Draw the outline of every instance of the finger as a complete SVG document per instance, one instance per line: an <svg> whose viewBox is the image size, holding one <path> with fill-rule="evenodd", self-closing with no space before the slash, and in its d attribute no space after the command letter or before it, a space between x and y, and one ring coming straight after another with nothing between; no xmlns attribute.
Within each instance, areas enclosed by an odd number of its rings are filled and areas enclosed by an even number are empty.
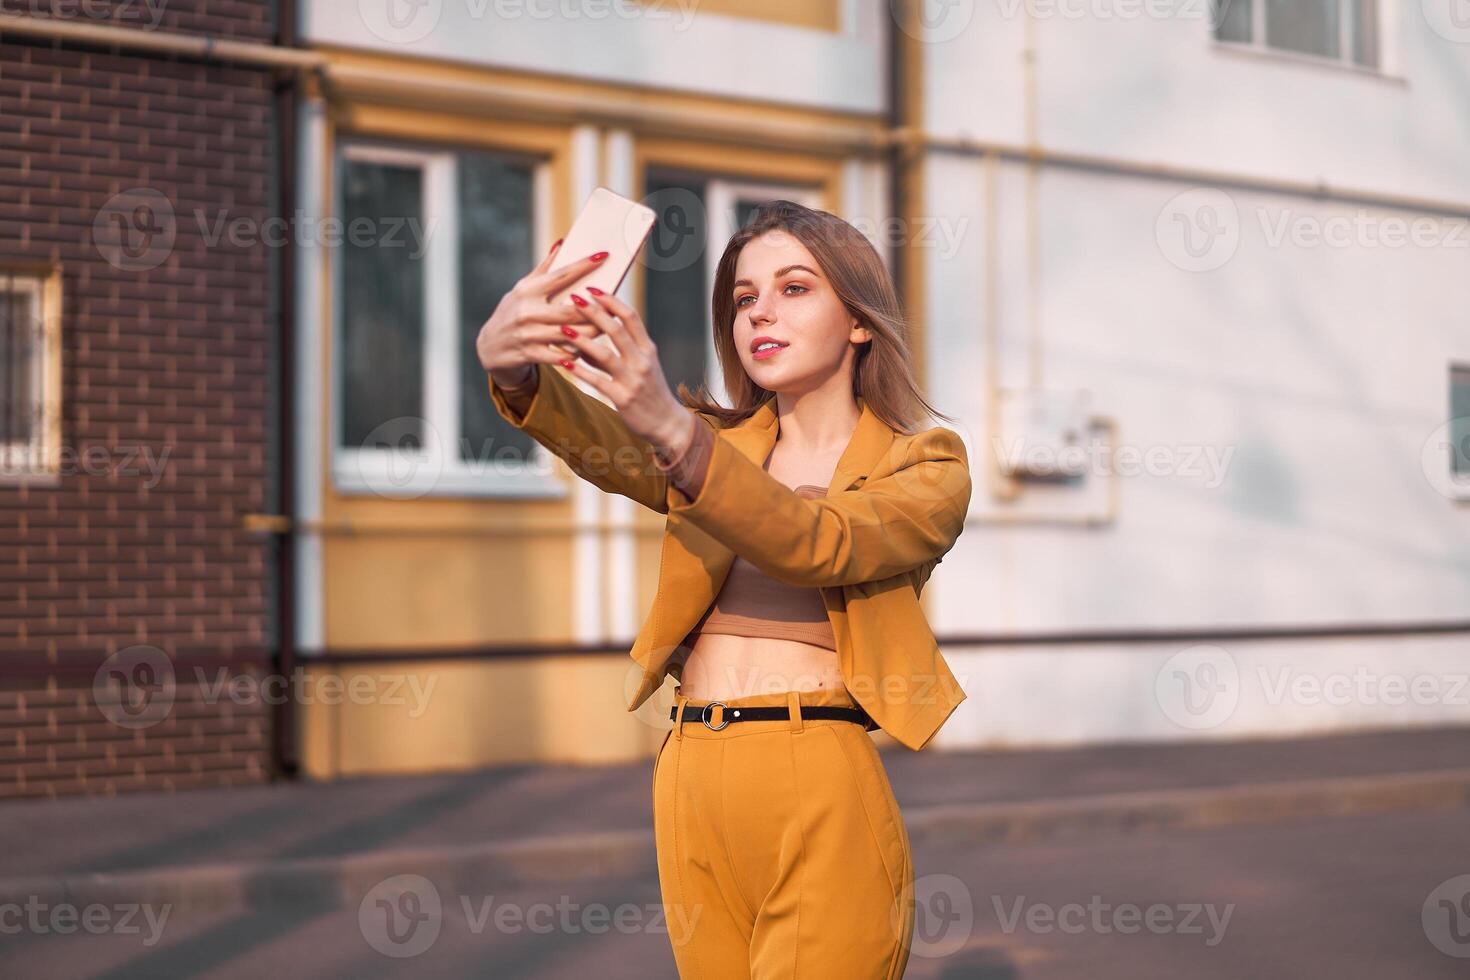
<svg viewBox="0 0 1470 980"><path fill-rule="evenodd" d="M579 332L577 338L567 338L564 342L572 345L584 361L613 377L617 376L621 358L604 343L592 336L583 335Z"/></svg>
<svg viewBox="0 0 1470 980"><path fill-rule="evenodd" d="M589 255L577 259L562 267L543 273L528 280L527 285L533 295L548 297L560 289L574 282L595 268L601 260L594 261ZM606 257L606 251L594 253Z"/></svg>
<svg viewBox="0 0 1470 980"><path fill-rule="evenodd" d="M561 325L541 325L526 331L525 338L527 343L537 346L549 345L563 352L563 356L579 356L580 350L570 342L572 338L561 328L568 326L579 336L594 337L600 333L595 326L582 322L578 323Z"/></svg>
<svg viewBox="0 0 1470 980"><path fill-rule="evenodd" d="M625 326L597 301L601 299L594 294L582 311L585 317L611 339L620 356L626 357L635 352L631 338L627 334ZM581 293L573 293L572 296L579 296Z"/></svg>
<svg viewBox="0 0 1470 980"><path fill-rule="evenodd" d="M560 364L572 376L586 381L597 391L606 397L609 402L613 402L612 380L598 371L590 368L580 360L564 361Z"/></svg>
<svg viewBox="0 0 1470 980"><path fill-rule="evenodd" d="M543 300L533 300L518 312L521 320L542 324L580 323L591 324L585 315L584 308L569 300L553 303L547 303Z"/></svg>
<svg viewBox="0 0 1470 980"><path fill-rule="evenodd" d="M543 258L533 270L530 275L534 276L543 274L549 269L551 264L563 243L564 239L558 239L551 247Z"/></svg>
<svg viewBox="0 0 1470 980"><path fill-rule="evenodd" d="M593 299L605 309L617 317L626 333L633 343L644 349L651 343L646 327L636 309L613 294L603 292L592 294Z"/></svg>

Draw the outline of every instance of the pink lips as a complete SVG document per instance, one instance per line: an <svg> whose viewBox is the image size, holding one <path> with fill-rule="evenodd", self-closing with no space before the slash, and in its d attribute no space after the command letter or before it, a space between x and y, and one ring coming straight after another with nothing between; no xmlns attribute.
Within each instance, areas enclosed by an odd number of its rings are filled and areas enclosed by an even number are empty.
<svg viewBox="0 0 1470 980"><path fill-rule="evenodd" d="M778 347L770 347L753 352L752 357L755 359L766 359L779 353L787 347L780 346Z"/></svg>

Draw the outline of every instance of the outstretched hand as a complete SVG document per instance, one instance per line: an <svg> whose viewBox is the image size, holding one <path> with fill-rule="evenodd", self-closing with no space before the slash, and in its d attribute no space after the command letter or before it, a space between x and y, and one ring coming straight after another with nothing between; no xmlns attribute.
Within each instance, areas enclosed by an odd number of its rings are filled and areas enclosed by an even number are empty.
<svg viewBox="0 0 1470 980"><path fill-rule="evenodd" d="M584 307L578 304L583 316L611 340L612 349L581 329L572 341L582 359L561 362L575 376L583 379L610 400L630 429L658 449L672 455L686 447L694 435L695 415L675 397L666 380L657 349L636 309L614 296L590 286L585 289L591 298ZM572 302L585 298L573 293Z"/></svg>

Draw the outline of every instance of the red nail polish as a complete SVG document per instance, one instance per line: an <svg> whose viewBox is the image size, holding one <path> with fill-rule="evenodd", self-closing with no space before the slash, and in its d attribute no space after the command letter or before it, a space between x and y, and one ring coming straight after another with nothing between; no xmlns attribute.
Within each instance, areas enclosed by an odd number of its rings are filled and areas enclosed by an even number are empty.
<svg viewBox="0 0 1470 980"><path fill-rule="evenodd" d="M567 325L562 325L561 329L564 334L571 338L579 337L577 331Z"/></svg>
<svg viewBox="0 0 1470 980"><path fill-rule="evenodd" d="M569 370L573 368L575 363L574 359L565 359L560 362L561 366Z"/></svg>
<svg viewBox="0 0 1470 980"><path fill-rule="evenodd" d="M606 258L609 254L607 251L599 251L591 255L590 259L595 262L599 262Z"/></svg>
<svg viewBox="0 0 1470 980"><path fill-rule="evenodd" d="M597 287L590 285L586 286L587 292L597 296L604 295L604 291Z"/></svg>
<svg viewBox="0 0 1470 980"><path fill-rule="evenodd" d="M548 252L548 254L555 251L556 249L560 247L564 240L565 239L559 238L551 247Z"/></svg>
<svg viewBox="0 0 1470 980"><path fill-rule="evenodd" d="M588 305L588 301L574 293L569 295L574 304L580 307L585 307Z"/></svg>

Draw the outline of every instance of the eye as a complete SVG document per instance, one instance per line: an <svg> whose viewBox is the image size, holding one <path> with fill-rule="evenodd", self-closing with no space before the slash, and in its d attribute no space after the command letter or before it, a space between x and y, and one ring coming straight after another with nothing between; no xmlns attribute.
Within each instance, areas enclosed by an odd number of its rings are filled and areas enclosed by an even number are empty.
<svg viewBox="0 0 1470 980"><path fill-rule="evenodd" d="M738 309L743 306L745 300L754 298L754 294L745 294L737 298L734 305ZM792 282L787 284L785 288L787 290L794 288L798 289L805 293L810 291L807 287L799 283Z"/></svg>

